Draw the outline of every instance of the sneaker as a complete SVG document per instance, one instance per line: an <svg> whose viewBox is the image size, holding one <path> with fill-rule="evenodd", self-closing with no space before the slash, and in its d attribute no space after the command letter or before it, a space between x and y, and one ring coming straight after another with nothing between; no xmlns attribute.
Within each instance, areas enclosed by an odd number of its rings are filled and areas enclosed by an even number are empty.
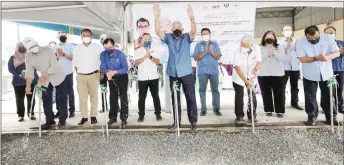
<svg viewBox="0 0 344 165"><path fill-rule="evenodd" d="M141 115L138 119L139 124L140 123L144 121L144 117L142 116Z"/></svg>
<svg viewBox="0 0 344 165"><path fill-rule="evenodd" d="M222 116L221 112L218 110L214 110L214 114L217 116Z"/></svg>
<svg viewBox="0 0 344 165"><path fill-rule="evenodd" d="M200 116L205 116L207 113L207 111L201 111Z"/></svg>

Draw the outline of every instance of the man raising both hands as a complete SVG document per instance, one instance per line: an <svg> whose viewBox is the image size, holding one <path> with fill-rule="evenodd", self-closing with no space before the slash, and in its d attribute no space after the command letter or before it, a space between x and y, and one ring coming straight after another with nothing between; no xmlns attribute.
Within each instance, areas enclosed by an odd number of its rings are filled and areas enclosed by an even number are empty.
<svg viewBox="0 0 344 165"><path fill-rule="evenodd" d="M172 101L173 111L175 114L175 108L173 88L173 82L176 81L178 87L182 85L185 95L187 102L187 110L189 122L191 123L191 129L196 129L197 117L197 108L195 96L194 76L192 74L192 68L190 56L190 45L195 38L196 30L196 26L193 14L193 11L190 5L188 5L187 12L190 19L191 27L191 31L188 33L183 33L183 29L181 21L176 21L172 23L172 34L162 32L160 26L160 8L158 4L154 4L155 26L155 31L158 36L166 43L169 49L169 55L167 67L167 74L169 75L171 94L172 92ZM179 123L180 125L181 117L180 92L177 93L178 101L178 109ZM176 119L174 115L174 124L170 127L171 129L176 128Z"/></svg>

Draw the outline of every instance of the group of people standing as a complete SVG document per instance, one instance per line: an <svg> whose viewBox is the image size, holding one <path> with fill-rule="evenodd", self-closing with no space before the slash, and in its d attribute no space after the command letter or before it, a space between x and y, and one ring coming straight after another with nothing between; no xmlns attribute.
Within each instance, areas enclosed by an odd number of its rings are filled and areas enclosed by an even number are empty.
<svg viewBox="0 0 344 165"><path fill-rule="evenodd" d="M306 111L308 115L307 125L314 125L318 115L318 108L316 98L316 91L319 83L321 91L321 106L325 113L327 123L331 122L330 92L327 86L328 81L336 74L339 84L333 110L335 124L338 124L336 106L339 112L343 112L344 56L344 43L335 39L336 28L328 27L323 31L327 34L321 34L317 26L311 26L305 29L305 36L296 41L292 36L292 26L285 26L281 29L285 39L278 42L276 35L273 31L268 31L263 35L260 45L253 44L253 37L249 35L242 36L240 44L233 54L233 85L235 92L235 107L236 123L244 123L244 90L246 86L248 94L252 93L252 101L248 100L248 107L247 111L248 123L258 122L256 111L257 103L256 94L258 82L261 90L265 114L272 117L275 112L281 119L285 114L285 92L287 81L290 80L291 90L291 106L299 110L303 110L298 103L298 82L300 78L300 62L302 70L305 95ZM79 96L79 105L82 118L78 125L82 125L88 121L89 115L92 124L97 123L98 92L100 84L105 85L109 84L110 94L110 102L109 125L117 122L118 111L120 110L120 118L124 127L127 123L128 113L128 63L123 52L115 48L115 41L111 38L103 37L101 41L102 47L92 42L92 32L88 28L81 31L82 44L75 46L67 43L67 32L58 32L60 42L55 48L41 47L31 38L25 38L23 42L18 43L15 53L10 59L8 66L10 71L13 75L13 85L15 89L19 121L23 121L25 109L24 104L25 93L28 98L28 109L30 109L33 90L35 84L46 89L43 95L43 104L46 121L42 128L47 129L55 125L54 117L60 117L58 126L63 127L66 123L67 115L67 97L69 105L69 117L74 117L75 113L73 84L73 64L77 75L77 89ZM143 122L145 114L145 102L148 89L151 93L155 110L156 120L162 120L159 93L159 78L157 65L160 64L161 51L157 45L162 44L166 46L168 50L167 72L170 86L173 112L178 113L179 118L174 117L174 122L170 128L176 128L177 120L181 121L180 89L174 93L175 83L178 89L182 86L187 104L187 114L192 129L196 129L198 119L195 89L195 80L190 53L190 46L194 39L197 32L195 20L192 9L189 5L187 11L190 20L191 28L190 32L184 33L183 24L179 21L172 22L171 33L167 33L161 25L160 20L160 8L156 3L153 8L155 19L155 32L160 39L154 40L149 32L141 29L149 29L150 24L148 20L144 18L139 19L136 24L137 28L141 30L139 43L135 50L135 63L138 67L138 76L139 98L138 102L139 112L138 122ZM202 40L195 46L194 59L197 63L197 73L199 81L199 91L201 103L201 109L200 116L205 116L207 112L206 103L206 89L209 80L212 93L212 102L214 115L220 116L219 70L218 61L222 56L219 45L211 37L211 30L205 27L201 31ZM52 93L54 86L56 89L58 114L54 115L52 109ZM35 119L33 109L28 111L31 121ZM88 97L91 101L91 112L88 116ZM103 107L104 112L107 108L107 101L105 96ZM173 98L177 94L178 108ZM36 71L40 72L40 76L36 75ZM251 103L253 108L251 115Z"/></svg>

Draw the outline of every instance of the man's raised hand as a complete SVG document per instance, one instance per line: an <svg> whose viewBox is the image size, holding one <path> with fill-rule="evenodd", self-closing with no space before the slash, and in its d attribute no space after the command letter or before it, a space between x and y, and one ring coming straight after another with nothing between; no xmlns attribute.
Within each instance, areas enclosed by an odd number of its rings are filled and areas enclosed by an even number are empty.
<svg viewBox="0 0 344 165"><path fill-rule="evenodd" d="M160 17L160 12L161 10L158 4L155 3L153 6L153 9L155 17Z"/></svg>

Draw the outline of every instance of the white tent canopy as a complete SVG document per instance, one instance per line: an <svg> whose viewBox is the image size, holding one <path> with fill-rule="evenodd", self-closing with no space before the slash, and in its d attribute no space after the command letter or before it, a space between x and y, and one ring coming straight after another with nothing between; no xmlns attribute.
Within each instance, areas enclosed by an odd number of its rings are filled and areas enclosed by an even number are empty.
<svg viewBox="0 0 344 165"><path fill-rule="evenodd" d="M40 22L60 24L77 27L88 28L102 32L107 32L109 36L112 36L117 41L123 42L124 33L123 24L124 8L125 2L80 2L82 1L74 2L63 1L57 2L23 2L2 2L2 19L5 20L19 21ZM257 8L276 7L294 7L298 6L319 7L343 7L343 2L257 2ZM133 3L145 3L143 2L130 2ZM131 21L131 17L126 20ZM191 3L197 3L196 1Z"/></svg>

